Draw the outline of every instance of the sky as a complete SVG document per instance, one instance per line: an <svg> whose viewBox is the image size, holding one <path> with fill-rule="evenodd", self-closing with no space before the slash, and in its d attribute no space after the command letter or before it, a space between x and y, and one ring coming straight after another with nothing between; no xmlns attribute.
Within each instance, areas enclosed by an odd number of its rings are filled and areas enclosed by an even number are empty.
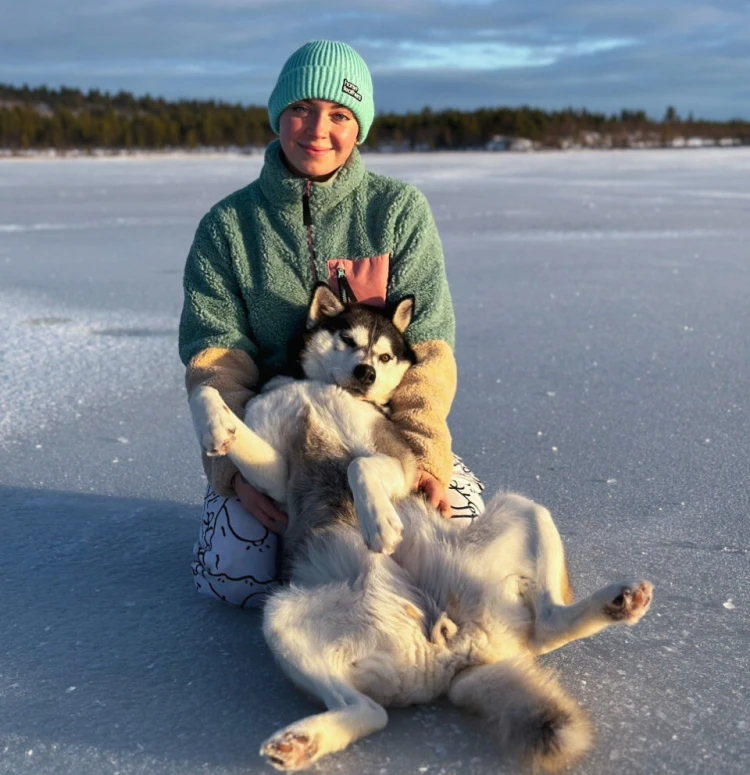
<svg viewBox="0 0 750 775"><path fill-rule="evenodd" d="M425 105L435 109L530 105L547 109L573 107L608 113L640 108L659 119L670 104L681 114L723 120L737 117L750 119L750 0L513 0L332 0L316 3L297 0L0 0L0 79L2 83L92 88L174 98L216 99L247 104L265 104L285 59L305 41L324 38L346 41L357 49L372 69L377 112L420 111Z"/></svg>

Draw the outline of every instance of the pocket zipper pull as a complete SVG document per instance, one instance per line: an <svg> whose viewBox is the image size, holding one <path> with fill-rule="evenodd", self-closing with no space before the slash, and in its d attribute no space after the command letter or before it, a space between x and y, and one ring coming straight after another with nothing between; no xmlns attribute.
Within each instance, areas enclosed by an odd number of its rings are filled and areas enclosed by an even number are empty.
<svg viewBox="0 0 750 775"><path fill-rule="evenodd" d="M339 267L336 271L336 275L339 287L339 295L340 299L343 304L356 303L357 299L353 292L346 276L345 270Z"/></svg>

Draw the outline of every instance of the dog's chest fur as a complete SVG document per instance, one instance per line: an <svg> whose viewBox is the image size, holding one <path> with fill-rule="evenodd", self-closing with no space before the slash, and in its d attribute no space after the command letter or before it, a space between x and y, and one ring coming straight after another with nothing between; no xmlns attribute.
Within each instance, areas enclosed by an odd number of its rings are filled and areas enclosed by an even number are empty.
<svg viewBox="0 0 750 775"><path fill-rule="evenodd" d="M336 525L338 529L349 527L359 535L357 517L347 475L348 464L355 458L391 451L400 444L397 430L374 405L358 399L340 387L313 381L298 381L280 377L268 385L265 392L249 403L245 421L250 428L284 455L289 471L288 484L284 506L289 516L289 524L284 536L285 574L291 571L293 561L327 528ZM332 538L328 534L325 540L330 542Z"/></svg>
<svg viewBox="0 0 750 775"><path fill-rule="evenodd" d="M350 458L372 454L376 449L376 427L381 425L383 414L372 404L359 400L338 386L307 380L298 381L290 378L278 378L269 382L263 393L248 404L245 421L248 426L288 458L304 451L294 447L300 442L300 435L315 429L319 443L318 454L334 455L343 448Z"/></svg>

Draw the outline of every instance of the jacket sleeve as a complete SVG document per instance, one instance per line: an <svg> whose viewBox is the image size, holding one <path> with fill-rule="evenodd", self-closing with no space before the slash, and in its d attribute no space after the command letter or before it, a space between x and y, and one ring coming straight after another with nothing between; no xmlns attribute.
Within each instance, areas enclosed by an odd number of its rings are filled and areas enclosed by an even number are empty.
<svg viewBox="0 0 750 775"><path fill-rule="evenodd" d="M257 347L253 340L248 321L248 313L234 269L226 235L226 230L220 214L211 211L202 220L198 228L186 262L183 281L184 300L179 329L179 352L182 362L186 365L197 353L210 348L235 349L244 351L253 359L257 358Z"/></svg>
<svg viewBox="0 0 750 775"><path fill-rule="evenodd" d="M405 336L411 345L437 340L442 340L453 349L455 337L455 320L445 268L444 256L441 243L429 204L423 194L412 186L406 186L404 195L397 204L398 213L395 222L395 242L391 260L388 300L392 305L410 293L415 296L415 309L412 321Z"/></svg>
<svg viewBox="0 0 750 775"><path fill-rule="evenodd" d="M401 384L391 399L392 419L397 425L417 458L417 465L447 485L451 477L453 458L451 447L451 436L446 422L456 390L457 378L456 363L451 349L444 341L436 340L415 345L418 363L408 370Z"/></svg>
<svg viewBox="0 0 750 775"><path fill-rule="evenodd" d="M388 299L392 304L409 294L415 295L415 314L405 334L416 353L418 361L408 372L391 400L392 418L400 427L417 459L418 466L446 484L450 481L452 466L451 438L447 423L447 418L456 392L457 372L453 350L455 331L455 319L448 286L441 243L427 200L418 190L410 186L398 220Z"/></svg>
<svg viewBox="0 0 750 775"><path fill-rule="evenodd" d="M184 303L179 330L179 354L186 367L186 386L189 397L198 386L207 385L217 389L226 403L240 418L244 417L245 406L258 382L258 370L254 360L257 356L257 348L252 339L249 328L247 311L232 267L230 254L220 219L212 212L201 221L187 259L184 277ZM207 457L204 452L202 459L208 481L217 493L227 496L234 494L231 481L237 469L227 457Z"/></svg>

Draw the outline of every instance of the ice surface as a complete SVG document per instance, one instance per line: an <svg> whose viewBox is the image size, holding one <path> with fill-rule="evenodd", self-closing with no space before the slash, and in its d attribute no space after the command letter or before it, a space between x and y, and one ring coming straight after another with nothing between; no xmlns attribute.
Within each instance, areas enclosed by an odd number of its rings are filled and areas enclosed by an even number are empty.
<svg viewBox="0 0 750 775"><path fill-rule="evenodd" d="M458 321L459 390L451 420L456 448L492 490L503 485L522 491L550 507L564 536L574 584L580 593L621 577L647 577L657 586L653 609L637 628L613 630L544 658L592 717L597 730L596 749L577 773L747 773L750 769L750 461L748 457L750 370L750 150L738 149L519 155L458 154L368 156L369 168L414 182L427 194L443 238ZM258 741L311 709L277 672L263 642L256 615L215 604L193 593L188 565L197 530L203 481L183 394L176 344L183 260L199 218L212 203L256 176L260 157L234 157L0 161L0 487L2 498L2 634L0 638L0 774L69 775L270 772L257 757ZM508 773L516 771L474 720L445 705L394 711L388 728L319 765L318 771L349 773Z"/></svg>

